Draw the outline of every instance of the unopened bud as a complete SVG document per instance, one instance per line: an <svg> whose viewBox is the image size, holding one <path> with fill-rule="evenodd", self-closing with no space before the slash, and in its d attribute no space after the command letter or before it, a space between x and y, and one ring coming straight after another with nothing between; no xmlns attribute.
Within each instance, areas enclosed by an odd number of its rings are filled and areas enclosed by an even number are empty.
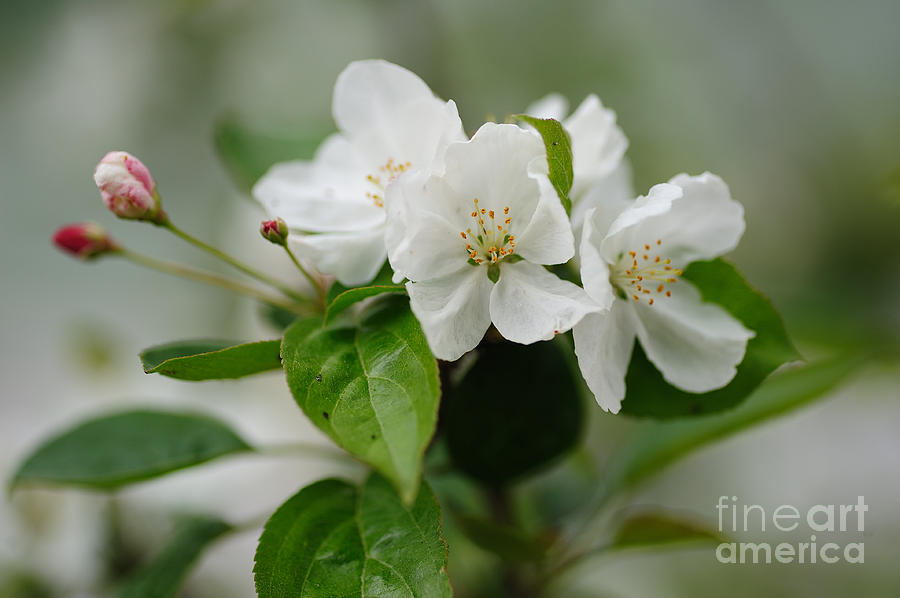
<svg viewBox="0 0 900 598"><path fill-rule="evenodd" d="M80 223L65 226L57 230L53 237L54 244L63 251L81 259L91 259L117 249L115 242L111 239L104 228L94 223Z"/></svg>
<svg viewBox="0 0 900 598"><path fill-rule="evenodd" d="M156 221L163 216L160 206L160 200L155 183L147 167L138 159L124 151L114 151L106 154L97 166L94 173L94 180L100 191L103 201L107 208L120 218Z"/></svg>
<svg viewBox="0 0 900 598"><path fill-rule="evenodd" d="M263 237L272 243L285 246L288 234L288 228L286 222L280 218L263 221L260 227L260 232Z"/></svg>

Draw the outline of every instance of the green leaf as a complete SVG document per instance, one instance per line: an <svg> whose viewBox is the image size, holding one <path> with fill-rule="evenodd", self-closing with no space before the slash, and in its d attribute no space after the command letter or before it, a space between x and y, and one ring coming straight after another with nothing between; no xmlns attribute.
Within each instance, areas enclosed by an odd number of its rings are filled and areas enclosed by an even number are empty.
<svg viewBox="0 0 900 598"><path fill-rule="evenodd" d="M611 460L605 475L598 502L602 504L615 493L631 488L690 452L743 429L802 406L824 395L834 388L862 363L856 359L839 359L796 368L772 376L744 403L732 410L718 414L665 422L647 422L621 447Z"/></svg>
<svg viewBox="0 0 900 598"><path fill-rule="evenodd" d="M386 261L373 280L368 283L359 287L347 287L338 282L333 283L329 289L326 298L326 303L330 304L340 295L355 288L362 288L374 286L393 286L394 284L392 277L394 273L388 262Z"/></svg>
<svg viewBox="0 0 900 598"><path fill-rule="evenodd" d="M504 561L513 563L536 562L544 559L550 546L549 542L528 535L522 530L510 525L506 525L485 519L466 515L456 515L454 518L468 539L481 548L498 556Z"/></svg>
<svg viewBox="0 0 900 598"><path fill-rule="evenodd" d="M407 504L412 501L419 486L423 455L435 429L440 390L436 361L430 352L418 322L410 311L406 297L387 296L366 307L355 322L346 319L323 328L321 320L314 318L300 319L286 331L282 346L287 381L295 400L313 422L343 448L379 471L394 483Z"/></svg>
<svg viewBox="0 0 900 598"><path fill-rule="evenodd" d="M638 513L628 515L617 531L611 543L607 548L614 549L635 548L656 546L673 543L694 541L711 542L722 542L722 536L718 532L698 523L663 513Z"/></svg>
<svg viewBox="0 0 900 598"><path fill-rule="evenodd" d="M137 410L102 417L85 422L57 436L41 446L27 458L13 478L13 485L33 482L80 486L101 489L111 489L203 463L220 456L252 450L243 440L222 423L202 415Z"/></svg>
<svg viewBox="0 0 900 598"><path fill-rule="evenodd" d="M747 398L770 373L783 364L799 359L799 355L792 343L779 316L767 298L749 285L734 266L720 259L692 263L682 275L700 290L704 300L721 305L748 328L756 332L756 336L748 342L746 354L733 380L723 388L700 394L685 392L667 383L646 357L640 346L636 342L626 379L626 393L621 412L625 414L663 418L707 414L732 408Z"/></svg>
<svg viewBox="0 0 900 598"><path fill-rule="evenodd" d="M185 340L152 347L145 350L140 355L145 373L156 373L182 380L195 381L215 379L234 379L257 373L281 368L280 351L281 340L262 341L235 345L233 341L201 340Z"/></svg>
<svg viewBox="0 0 900 598"><path fill-rule="evenodd" d="M233 528L217 518L207 517L193 517L182 522L170 541L153 560L122 585L116 594L117 598L170 598L176 596L185 576L198 557L209 544Z"/></svg>
<svg viewBox="0 0 900 598"><path fill-rule="evenodd" d="M478 359L446 400L444 429L452 459L459 469L488 485L501 485L546 466L575 446L580 436L584 419L583 406L573 372L559 342L542 342L527 346L510 343L485 344L478 351Z"/></svg>
<svg viewBox="0 0 900 598"><path fill-rule="evenodd" d="M572 205L569 195L573 182L573 164L571 140L568 134L560 123L553 119L542 119L526 115L517 115L516 118L525 122L534 127L541 136L546 148L550 180L557 192L567 214L571 214Z"/></svg>
<svg viewBox="0 0 900 598"><path fill-rule="evenodd" d="M376 285L353 288L347 290L340 293L331 301L326 310L324 320L326 325L332 322L337 315L352 305L365 299L387 293L406 293L405 285L392 285Z"/></svg>
<svg viewBox="0 0 900 598"><path fill-rule="evenodd" d="M428 486L423 483L413 504L407 508L385 478L373 474L360 489L340 480L324 480L306 487L280 507L269 520L260 539L255 558L254 575L259 598L280 598L300 596L309 598L402 596L412 598L449 598L452 593L446 571L447 550L441 534L440 509Z"/></svg>
<svg viewBox="0 0 900 598"><path fill-rule="evenodd" d="M275 163L300 159L310 159L325 135L288 136L261 133L246 126L232 115L226 115L217 122L214 131L214 145L217 155L239 189L248 192L260 177Z"/></svg>

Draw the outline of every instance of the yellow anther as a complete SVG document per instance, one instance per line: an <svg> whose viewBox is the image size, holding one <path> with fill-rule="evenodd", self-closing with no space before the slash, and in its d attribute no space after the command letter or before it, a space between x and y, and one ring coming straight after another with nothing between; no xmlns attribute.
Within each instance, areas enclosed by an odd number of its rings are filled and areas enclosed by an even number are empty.
<svg viewBox="0 0 900 598"><path fill-rule="evenodd" d="M482 261L473 257L480 250L481 254L492 263L497 263L503 258L512 254L515 243L514 238L504 226L495 222L496 211L487 207L481 208L478 198L473 198L474 210L470 212L470 216L474 219L477 225L475 235L471 228L460 234L462 238L471 242L466 246L467 255L477 263L482 263ZM504 207L504 213L509 213L509 207ZM509 224L512 218L507 218L505 224ZM489 225L485 223L488 218L492 221ZM477 250L472 248L477 246Z"/></svg>
<svg viewBox="0 0 900 598"><path fill-rule="evenodd" d="M677 282L676 276L681 275L682 271L669 265L672 260L651 252L651 244L645 243L642 248L649 253L639 253L635 251L628 251L626 255L631 256L620 260L612 274L612 281L620 289L631 288L639 293L630 295L636 300L645 295L660 294L665 293L665 297L671 297L671 292L665 285ZM651 296L647 298L649 305L655 305L655 298ZM663 239L657 239L654 244L661 245ZM639 266L639 259L643 262Z"/></svg>

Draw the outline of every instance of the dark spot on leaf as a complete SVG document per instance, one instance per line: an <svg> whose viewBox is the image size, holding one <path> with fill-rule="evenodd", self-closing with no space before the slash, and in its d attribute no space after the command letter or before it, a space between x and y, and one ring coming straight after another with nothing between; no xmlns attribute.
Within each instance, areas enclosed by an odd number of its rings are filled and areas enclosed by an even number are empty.
<svg viewBox="0 0 900 598"><path fill-rule="evenodd" d="M329 418L329 414L327 412L323 411L322 416L327 420Z"/></svg>
<svg viewBox="0 0 900 598"><path fill-rule="evenodd" d="M376 439L376 435L374 434L372 434L371 437L372 440L375 440Z"/></svg>
<svg viewBox="0 0 900 598"><path fill-rule="evenodd" d="M557 141L553 141L552 144L554 146L558 146L559 144L559 142Z"/></svg>
<svg viewBox="0 0 900 598"><path fill-rule="evenodd" d="M322 374L317 374L315 378L316 382L321 382L322 380Z"/></svg>

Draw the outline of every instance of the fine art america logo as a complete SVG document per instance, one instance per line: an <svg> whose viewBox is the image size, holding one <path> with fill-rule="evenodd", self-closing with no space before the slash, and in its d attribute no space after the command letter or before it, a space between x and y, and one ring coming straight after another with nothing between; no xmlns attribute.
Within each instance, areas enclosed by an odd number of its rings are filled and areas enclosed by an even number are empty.
<svg viewBox="0 0 900 598"><path fill-rule="evenodd" d="M869 510L863 496L858 496L856 504L816 505L804 510L791 505L781 505L768 512L763 506L756 504L738 504L738 497L720 496L716 507L718 515L718 531L726 534L735 532L754 533L794 532L799 529L810 532L808 541L795 542L722 542L716 549L716 557L719 562L727 564L763 563L808 564L822 563L831 564L841 561L849 563L864 563L864 542L841 543L829 541L836 532L862 533L865 529L865 513ZM817 533L826 535L817 538Z"/></svg>

